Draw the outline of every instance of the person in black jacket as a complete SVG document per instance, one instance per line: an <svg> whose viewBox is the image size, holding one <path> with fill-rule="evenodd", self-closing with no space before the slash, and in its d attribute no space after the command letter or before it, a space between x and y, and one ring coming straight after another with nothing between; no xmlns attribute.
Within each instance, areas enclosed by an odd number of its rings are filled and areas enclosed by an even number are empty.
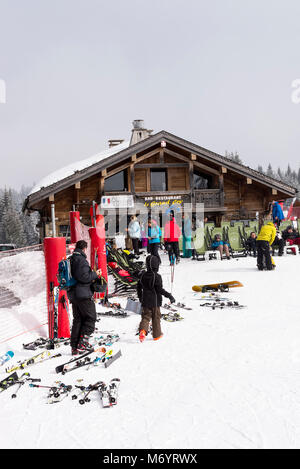
<svg viewBox="0 0 300 469"><path fill-rule="evenodd" d="M160 339L162 335L160 319L161 317L160 308L162 304L162 296L168 297L172 304L175 302L174 297L169 293L163 289L162 277L158 272L160 263L158 257L150 255L146 259L146 271L142 273L137 287L138 297L142 307L142 319L139 328L139 337L141 342L143 342L148 332L150 322L152 319L153 339L156 340Z"/></svg>
<svg viewBox="0 0 300 469"><path fill-rule="evenodd" d="M96 311L95 304L93 300L93 292L91 288L92 283L96 281L101 274L100 269L96 272L92 271L87 260L87 243L83 240L76 242L76 247L71 258L71 270L72 276L78 283L68 291L68 296L72 305L73 315L73 322L71 336L71 346L73 355L84 352L92 348L89 342L89 337L95 331L96 315Z"/></svg>

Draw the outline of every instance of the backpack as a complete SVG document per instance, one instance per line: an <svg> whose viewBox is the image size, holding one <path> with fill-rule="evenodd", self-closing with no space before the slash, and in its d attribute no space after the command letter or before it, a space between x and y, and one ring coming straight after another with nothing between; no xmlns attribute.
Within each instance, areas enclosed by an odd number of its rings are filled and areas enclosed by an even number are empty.
<svg viewBox="0 0 300 469"><path fill-rule="evenodd" d="M63 260L59 262L57 278L59 283L59 287L60 289L68 291L69 290L77 284L77 281L72 277L71 268L71 257L68 258Z"/></svg>

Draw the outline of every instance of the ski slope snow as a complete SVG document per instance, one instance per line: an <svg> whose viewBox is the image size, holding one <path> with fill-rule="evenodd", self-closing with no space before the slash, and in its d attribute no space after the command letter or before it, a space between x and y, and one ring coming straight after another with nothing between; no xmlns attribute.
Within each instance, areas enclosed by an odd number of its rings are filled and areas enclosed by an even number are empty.
<svg viewBox="0 0 300 469"><path fill-rule="evenodd" d="M106 369L99 367L89 370L81 369L61 377L66 384L75 384L79 378L88 384L117 377L121 379L118 406L104 409L96 392L91 394L91 402L83 406L69 398L57 404L47 405L45 397L47 392L23 386L17 399L11 399L12 391L8 390L0 394L1 448L101 448L105 449L242 448L300 448L300 374L299 257L289 256L276 259L277 269L271 272L258 272L253 258L225 261L195 262L185 259L176 267L173 292L176 300L191 306L193 311L181 311L184 321L172 323L163 322L164 338L156 343L149 338L141 345L135 335L140 317L132 313L128 318L103 318L96 326L102 330L113 330L122 336L116 347L122 349L122 357ZM241 310L213 310L200 307L199 295L191 291L192 284L220 282L228 280L240 280L245 287L236 289L225 295L248 306ZM70 358L70 347L62 347L56 351L63 353L64 357L27 368L33 378L42 378L42 385L51 385L62 376L55 374L54 367ZM12 349L18 360L34 354L22 349L22 343L35 339L39 333L30 333L1 345L0 354ZM162 272L165 289L170 289L170 274L167 257L163 256ZM36 263L41 266L39 253L32 253L32 270ZM11 314L6 317L12 325L16 318ZM40 291L35 300L40 301ZM1 378L6 374L1 370ZM13 278L12 269L9 274Z"/></svg>

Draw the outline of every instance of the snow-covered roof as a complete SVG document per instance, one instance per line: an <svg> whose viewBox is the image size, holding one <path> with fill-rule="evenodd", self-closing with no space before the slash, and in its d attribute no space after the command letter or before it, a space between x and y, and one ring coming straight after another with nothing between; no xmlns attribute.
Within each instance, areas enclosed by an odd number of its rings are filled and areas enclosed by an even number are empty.
<svg viewBox="0 0 300 469"><path fill-rule="evenodd" d="M113 155L129 147L129 140L120 144L107 149L97 154L90 157L70 164L52 173L41 180L34 186L29 195L33 194L39 191L43 188L50 186L72 175L77 172L85 169L112 156Z"/></svg>

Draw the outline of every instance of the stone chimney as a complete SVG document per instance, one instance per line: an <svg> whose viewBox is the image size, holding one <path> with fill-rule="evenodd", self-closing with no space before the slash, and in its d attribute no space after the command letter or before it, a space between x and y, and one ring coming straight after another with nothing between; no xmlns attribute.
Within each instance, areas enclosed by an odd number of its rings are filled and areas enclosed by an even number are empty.
<svg viewBox="0 0 300 469"><path fill-rule="evenodd" d="M124 142L124 139L110 139L112 140L108 140L109 148L111 148L115 146L119 145Z"/></svg>
<svg viewBox="0 0 300 469"><path fill-rule="evenodd" d="M143 120L134 120L133 123L132 135L131 136L130 145L133 145L149 137L153 131L145 128Z"/></svg>

